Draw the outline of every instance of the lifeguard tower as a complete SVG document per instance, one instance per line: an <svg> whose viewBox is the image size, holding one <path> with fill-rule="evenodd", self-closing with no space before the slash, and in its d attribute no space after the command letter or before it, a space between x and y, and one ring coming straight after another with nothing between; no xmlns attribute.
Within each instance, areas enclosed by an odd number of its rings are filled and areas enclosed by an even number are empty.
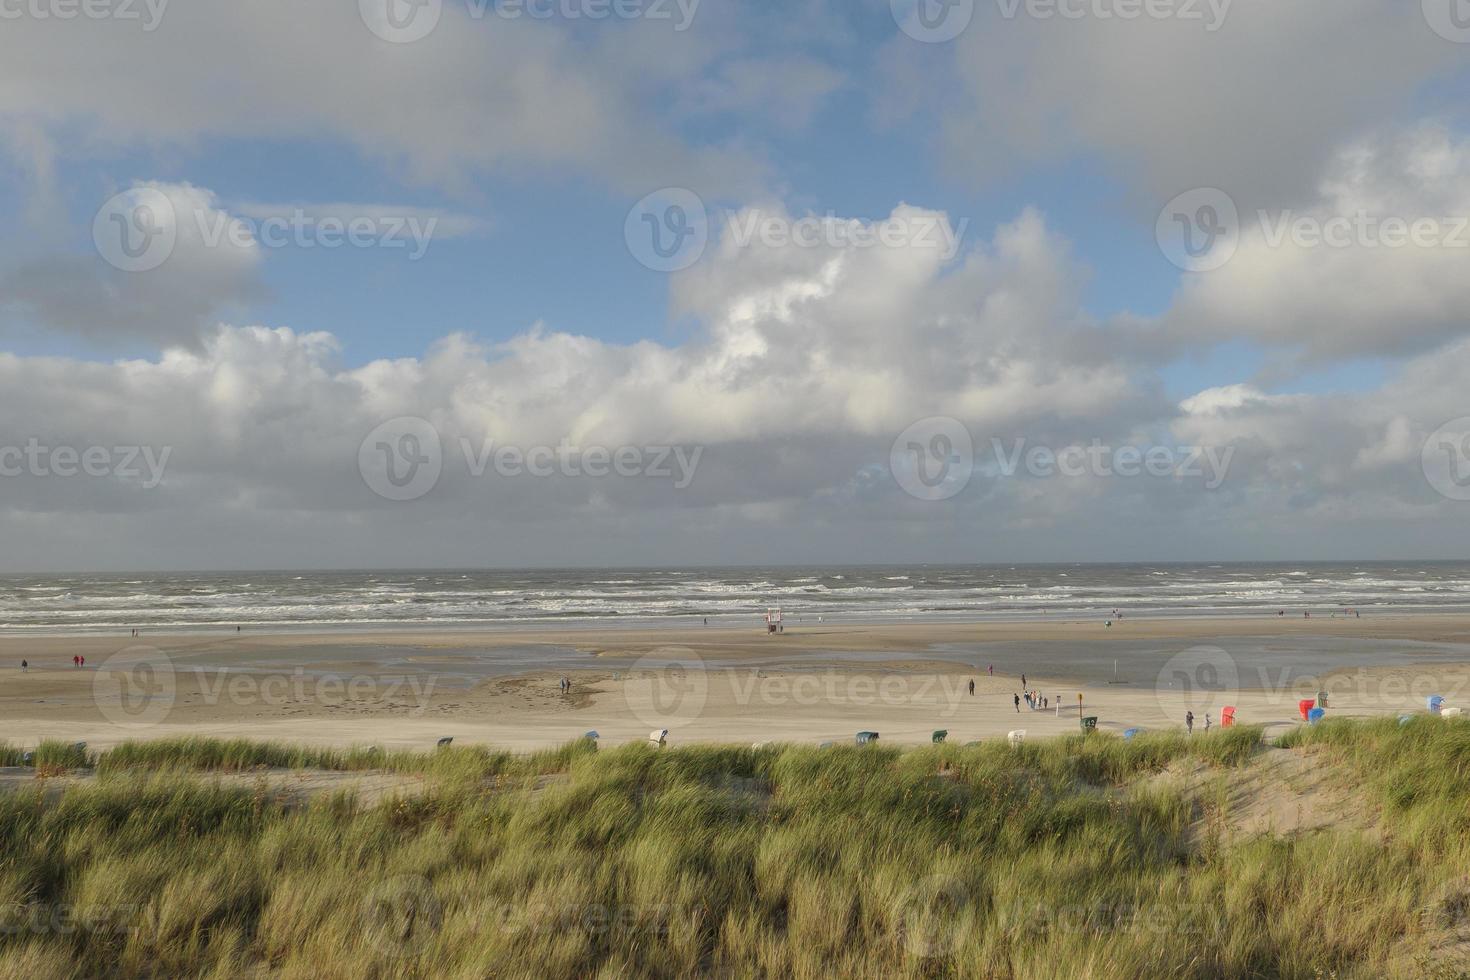
<svg viewBox="0 0 1470 980"><path fill-rule="evenodd" d="M773 609L768 609L765 618L768 634L776 634L784 632L783 611L779 606Z"/></svg>

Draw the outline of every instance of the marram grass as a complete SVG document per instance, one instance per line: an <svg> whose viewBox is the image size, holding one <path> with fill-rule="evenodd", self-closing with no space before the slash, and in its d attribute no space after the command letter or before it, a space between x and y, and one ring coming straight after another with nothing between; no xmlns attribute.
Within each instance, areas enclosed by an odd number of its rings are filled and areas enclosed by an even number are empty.
<svg viewBox="0 0 1470 980"><path fill-rule="evenodd" d="M1072 737L1021 746L763 748L630 746L597 752L582 743L527 757L471 748L411 754L188 739L126 745L91 758L56 745L32 757L39 773L93 766L98 778L0 793L0 977L690 977L1285 977L1461 975L1438 952L1470 923L1469 865L1470 724L1425 719L1407 724L1323 725L1288 741L1363 787L1364 799L1383 811L1384 834L1338 830L1220 842L1199 830L1230 796L1149 777L1173 763L1215 767L1222 787L1264 749L1259 729L1239 728L1204 736ZM209 775L267 768L422 773L424 792L367 805L342 792L301 803Z"/></svg>

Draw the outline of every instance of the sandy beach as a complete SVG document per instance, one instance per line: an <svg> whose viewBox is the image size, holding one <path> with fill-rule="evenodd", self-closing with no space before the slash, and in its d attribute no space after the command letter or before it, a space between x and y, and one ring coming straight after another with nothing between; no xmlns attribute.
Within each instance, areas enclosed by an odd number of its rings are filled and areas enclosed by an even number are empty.
<svg viewBox="0 0 1470 980"><path fill-rule="evenodd" d="M1105 625L1084 620L799 627L780 634L694 626L632 631L573 629L276 634L230 633L127 637L0 637L0 740L28 746L44 738L83 740L100 749L125 740L184 735L288 740L315 744L425 747L441 737L520 750L551 746L595 729L606 745L646 739L652 729L670 729L670 742L850 741L858 730L879 731L882 741L918 745L945 729L951 741L999 738L1018 728L1034 738L1078 731L1080 716L1096 716L1100 730L1180 728L1188 709L1218 724L1221 708L1233 705L1241 722L1280 728L1300 723L1298 702L1327 689L1332 715L1364 716L1424 710L1427 695L1442 694L1451 705L1470 699L1470 615L1409 615L1136 619ZM1044 710L1015 705L1022 676L1047 702Z"/></svg>

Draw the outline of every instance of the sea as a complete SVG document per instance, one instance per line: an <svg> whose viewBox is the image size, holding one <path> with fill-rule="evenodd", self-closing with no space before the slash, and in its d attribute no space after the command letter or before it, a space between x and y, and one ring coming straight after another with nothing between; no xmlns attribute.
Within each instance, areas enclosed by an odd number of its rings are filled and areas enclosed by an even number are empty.
<svg viewBox="0 0 1470 980"><path fill-rule="evenodd" d="M1360 562L1356 563L1064 564L1051 565L747 567L726 568L205 572L129 574L0 575L0 632L76 634L112 632L134 628L185 632L222 630L339 631L362 629L479 629L487 627L654 626L664 624L756 625L777 608L787 624L1135 616L1220 616L1309 611L1315 614L1470 611L1470 562Z"/></svg>

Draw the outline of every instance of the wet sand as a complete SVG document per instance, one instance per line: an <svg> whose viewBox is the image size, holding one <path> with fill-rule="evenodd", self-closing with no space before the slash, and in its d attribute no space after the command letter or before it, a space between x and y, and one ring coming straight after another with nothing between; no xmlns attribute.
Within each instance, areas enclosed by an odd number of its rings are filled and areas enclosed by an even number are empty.
<svg viewBox="0 0 1470 980"><path fill-rule="evenodd" d="M235 634L122 637L0 637L0 740L29 747L42 738L82 739L99 748L132 738L190 735L279 739L317 744L429 747L440 737L523 750L553 745L596 729L606 745L647 738L650 730L668 728L672 742L850 741L858 729L878 730L884 742L921 743L942 728L953 742L998 737L1021 728L1032 738L1078 730L1080 716L1098 716L1100 729L1179 728L1187 709L1216 721L1228 703L1243 721L1281 728L1299 722L1297 702L1327 686L1331 714L1368 715L1423 710L1427 694L1443 694L1454 704L1470 701L1470 615L1259 617L1137 619L1113 624L1079 620L961 624L792 627L777 637L760 631L685 627L630 631L571 629L295 634ZM1014 708L1022 673L1050 701L1046 711ZM558 690L562 675L573 680L569 695ZM73 654L87 656L86 669L72 667Z"/></svg>

